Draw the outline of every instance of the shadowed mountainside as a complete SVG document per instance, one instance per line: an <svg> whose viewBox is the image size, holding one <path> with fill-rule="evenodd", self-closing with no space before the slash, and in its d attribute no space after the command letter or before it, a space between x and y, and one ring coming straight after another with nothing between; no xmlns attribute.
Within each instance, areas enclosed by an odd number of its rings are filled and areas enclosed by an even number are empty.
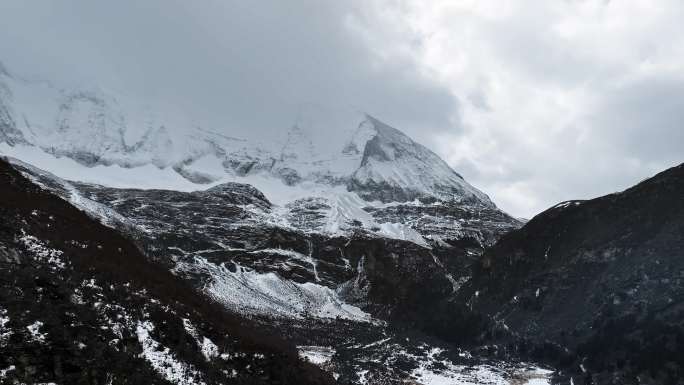
<svg viewBox="0 0 684 385"><path fill-rule="evenodd" d="M536 216L520 229L510 232L484 254L479 265L474 267L474 277L461 293L461 301L470 303L474 310L491 315L501 328L510 331L525 342L515 344L516 348L534 357L564 365L574 377L574 383L645 383L678 384L684 376L684 164L665 171L625 191L591 200L564 202Z"/></svg>

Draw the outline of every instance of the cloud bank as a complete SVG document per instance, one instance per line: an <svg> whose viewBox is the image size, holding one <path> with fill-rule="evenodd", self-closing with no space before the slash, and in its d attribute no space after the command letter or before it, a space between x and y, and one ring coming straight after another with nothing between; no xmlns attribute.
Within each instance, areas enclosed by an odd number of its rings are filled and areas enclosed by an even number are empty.
<svg viewBox="0 0 684 385"><path fill-rule="evenodd" d="M196 123L235 136L268 137L281 134L311 108L324 118L328 110L347 109L366 111L406 132L441 155L469 181L491 195L499 206L515 215L529 217L561 200L592 197L622 189L664 168L683 161L681 146L684 141L684 36L681 25L684 5L676 1L555 1L541 2L380 0L335 2L308 0L253 2L208 0L201 2L170 0L99 2L79 0L32 2L9 0L0 3L0 22L4 26L0 41L0 60L17 72L66 84L113 89L133 99L164 105L170 111L188 113ZM321 136L333 138L337 128L330 112L331 124L319 124Z"/></svg>

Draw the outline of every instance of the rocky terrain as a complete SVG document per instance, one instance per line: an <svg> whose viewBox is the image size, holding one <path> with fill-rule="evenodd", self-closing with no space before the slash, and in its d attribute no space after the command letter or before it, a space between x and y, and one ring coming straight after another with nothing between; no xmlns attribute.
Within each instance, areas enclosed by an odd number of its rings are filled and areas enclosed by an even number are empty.
<svg viewBox="0 0 684 385"><path fill-rule="evenodd" d="M453 330L453 322L464 318L463 308L451 302L462 283L467 279L468 266L481 251L482 242L475 238L452 238L433 245L380 236L372 231L358 228L343 236L302 229L297 223L309 221L307 213L292 212L285 222L277 208L259 191L248 185L230 183L195 192L119 189L67 181L17 160L12 160L16 168L41 187L52 192L87 212L90 216L116 229L134 241L159 268L171 272L232 312L247 316L262 329L283 337L304 354L313 354L341 382L399 383L412 378L486 378L505 384L511 378L534 372L528 365L473 357L458 346L467 330Z"/></svg>
<svg viewBox="0 0 684 385"><path fill-rule="evenodd" d="M0 238L0 377L1 383L120 384L162 384L259 383L322 384L333 383L332 377L298 358L298 352L280 338L258 329L248 320L226 310L215 302L197 295L187 283L150 262L132 243L115 231L100 224L66 202L33 184L3 161L0 165L0 183L2 187Z"/></svg>

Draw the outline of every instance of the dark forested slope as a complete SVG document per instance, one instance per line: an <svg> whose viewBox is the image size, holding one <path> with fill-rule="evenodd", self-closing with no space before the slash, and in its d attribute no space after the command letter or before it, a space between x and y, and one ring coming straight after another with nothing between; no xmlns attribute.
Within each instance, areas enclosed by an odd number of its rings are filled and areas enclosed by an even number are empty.
<svg viewBox="0 0 684 385"><path fill-rule="evenodd" d="M580 384L582 379L603 383L681 383L684 373L684 164L665 171L625 191L591 200L564 202L538 215L521 228L506 235L483 255L481 262L475 269L473 278L460 295L477 310L492 316L503 330L509 330L528 343L515 345L546 360L553 359L566 365L570 373L575 373L574 384Z"/></svg>

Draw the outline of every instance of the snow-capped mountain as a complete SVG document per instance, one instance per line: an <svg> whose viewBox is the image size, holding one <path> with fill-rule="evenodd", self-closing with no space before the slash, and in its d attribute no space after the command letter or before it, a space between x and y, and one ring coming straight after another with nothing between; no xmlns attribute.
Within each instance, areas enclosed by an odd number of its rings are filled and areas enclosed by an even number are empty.
<svg viewBox="0 0 684 385"><path fill-rule="evenodd" d="M308 132L322 127L301 128L298 122L291 126L284 141L252 143L194 127L189 121L154 120L155 113L125 106L116 97L101 91L67 91L55 88L46 83L34 83L14 78L5 72L0 74L0 140L11 146L34 146L51 155L69 158L87 167L116 165L126 168L153 165L161 169L171 168L194 184L210 183L230 177L260 176L277 178L285 185L290 186L311 183L343 187L371 200L388 201L411 201L417 198L435 198L443 200L472 200L485 205L492 205L487 196L470 185L435 154L397 130L366 114L349 114L348 139L328 154L317 151ZM154 187L174 187L161 184Z"/></svg>
<svg viewBox="0 0 684 385"><path fill-rule="evenodd" d="M461 341L461 333L452 329L452 320L462 316L464 310L450 301L469 278L468 265L503 233L521 224L495 207L489 198L464 180L432 151L368 114L352 112L335 121L336 136L344 139L322 145L316 130L330 126L325 116L313 118L303 112L278 138L256 141L235 138L196 126L180 114L168 115L140 106L122 96L100 91L67 91L43 82L25 81L5 71L0 75L0 151L24 177L132 240L157 267L184 280L202 297L281 336L342 383L401 383L418 379L425 383L455 379L504 383L514 376L533 376L524 365L473 358L452 345Z"/></svg>
<svg viewBox="0 0 684 385"><path fill-rule="evenodd" d="M31 82L12 75L5 69L0 75L0 153L20 159L64 178L119 188L152 188L185 191L200 190L228 182L250 184L262 191L280 209L272 211L273 219L299 229L331 234L348 233L359 226L383 236L410 240L426 246L429 242L471 237L485 244L493 243L498 233L519 226L519 222L498 210L486 195L469 184L434 153L399 131L367 114L354 112L344 115L337 137L347 138L322 147L313 142L316 131L328 127L325 118L309 119L300 116L281 139L277 134L272 140L250 141L231 137L194 126L191 120L179 114L166 114L132 103L121 96L101 91L63 90L45 82ZM316 212L316 218L299 219L302 211Z"/></svg>

